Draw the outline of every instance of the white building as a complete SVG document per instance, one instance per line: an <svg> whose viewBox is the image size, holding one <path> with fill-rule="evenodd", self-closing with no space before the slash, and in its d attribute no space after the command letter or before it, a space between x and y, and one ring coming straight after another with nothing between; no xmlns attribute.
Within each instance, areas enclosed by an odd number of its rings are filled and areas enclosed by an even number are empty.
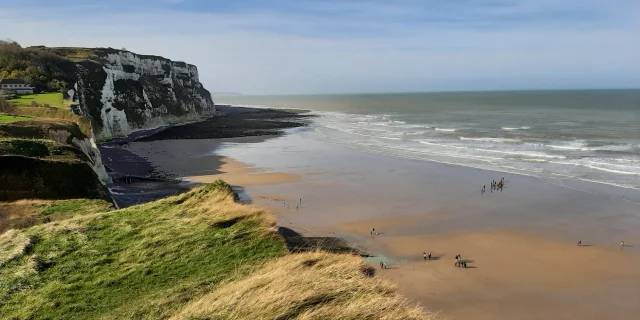
<svg viewBox="0 0 640 320"><path fill-rule="evenodd" d="M35 88L31 86L24 81L20 79L0 79L0 91L14 92L17 94L32 94Z"/></svg>

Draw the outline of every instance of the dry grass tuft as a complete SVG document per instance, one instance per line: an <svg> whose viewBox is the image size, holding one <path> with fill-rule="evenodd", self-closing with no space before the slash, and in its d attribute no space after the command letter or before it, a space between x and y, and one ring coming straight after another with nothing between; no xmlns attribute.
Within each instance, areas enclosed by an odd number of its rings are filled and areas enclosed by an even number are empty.
<svg viewBox="0 0 640 320"><path fill-rule="evenodd" d="M81 215L90 213L103 212L110 210L111 204L102 200L80 199L56 200L44 200L31 199L27 200L19 200L12 202L0 202L0 234L11 229L25 229L32 226L59 220L67 219L75 215Z"/></svg>
<svg viewBox="0 0 640 320"><path fill-rule="evenodd" d="M196 301L191 303L175 315L171 319L434 319L434 315L428 314L416 306L412 306L396 292L396 288L388 282L372 277L370 269L366 268L362 259L355 256L316 252L288 255L271 262L243 279L227 283L211 293Z"/></svg>
<svg viewBox="0 0 640 320"><path fill-rule="evenodd" d="M27 249L31 243L31 239L25 234L17 230L12 229L0 235L0 270L4 264L24 254Z"/></svg>
<svg viewBox="0 0 640 320"><path fill-rule="evenodd" d="M234 197L230 189L219 192L211 192L216 188L220 187L213 184L203 187L194 189L188 192L159 201L161 204L174 205L178 205L179 210L172 213L171 217L183 222L187 222L195 224L207 223L213 228L223 228L228 227L244 219L251 219L259 222L261 226L275 231L276 219L264 209L241 204L235 201Z"/></svg>

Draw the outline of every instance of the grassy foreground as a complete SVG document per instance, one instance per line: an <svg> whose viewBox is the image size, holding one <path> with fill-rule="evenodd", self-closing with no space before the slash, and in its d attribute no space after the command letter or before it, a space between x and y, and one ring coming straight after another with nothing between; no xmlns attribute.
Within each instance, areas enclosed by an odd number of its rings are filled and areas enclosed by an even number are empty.
<svg viewBox="0 0 640 320"><path fill-rule="evenodd" d="M10 319L334 319L431 319L419 309L410 306L397 294L392 286L372 276L372 272L358 257L323 253L289 254L282 239L275 232L273 217L263 210L235 203L228 184L219 182L155 202L115 211L87 212L62 209L55 214L74 217L21 230L10 230L0 235L0 316Z"/></svg>

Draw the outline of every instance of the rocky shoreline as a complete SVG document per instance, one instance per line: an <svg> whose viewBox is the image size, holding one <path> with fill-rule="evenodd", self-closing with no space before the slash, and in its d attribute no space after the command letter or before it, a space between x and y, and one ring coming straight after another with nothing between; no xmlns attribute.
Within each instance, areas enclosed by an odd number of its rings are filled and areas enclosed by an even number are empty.
<svg viewBox="0 0 640 320"><path fill-rule="evenodd" d="M306 126L309 119L314 117L305 110L292 110L223 106L217 106L217 115L202 121L148 130L134 132L129 136L115 139L104 143L99 146L104 164L112 178L113 182L109 187L110 192L117 206L121 208L152 201L185 191L198 184L177 180L171 172L164 172L154 167L144 158L138 156L127 150L128 144L132 142L148 142L162 140L201 139L214 139L256 136L271 136L283 134L285 129Z"/></svg>

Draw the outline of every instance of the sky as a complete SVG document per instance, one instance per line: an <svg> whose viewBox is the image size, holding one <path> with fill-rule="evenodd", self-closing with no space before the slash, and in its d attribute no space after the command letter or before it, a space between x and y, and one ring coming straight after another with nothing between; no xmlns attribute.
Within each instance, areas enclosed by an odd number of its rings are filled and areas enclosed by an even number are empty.
<svg viewBox="0 0 640 320"><path fill-rule="evenodd" d="M25 46L35 45L125 48L135 53L156 55L197 65L201 81L211 92L236 92L246 94L283 94L495 90L621 88L640 88L640 1L636 0L368 0L246 0L205 1L193 0L77 0L62 1L0 0L0 38L10 38Z"/></svg>

